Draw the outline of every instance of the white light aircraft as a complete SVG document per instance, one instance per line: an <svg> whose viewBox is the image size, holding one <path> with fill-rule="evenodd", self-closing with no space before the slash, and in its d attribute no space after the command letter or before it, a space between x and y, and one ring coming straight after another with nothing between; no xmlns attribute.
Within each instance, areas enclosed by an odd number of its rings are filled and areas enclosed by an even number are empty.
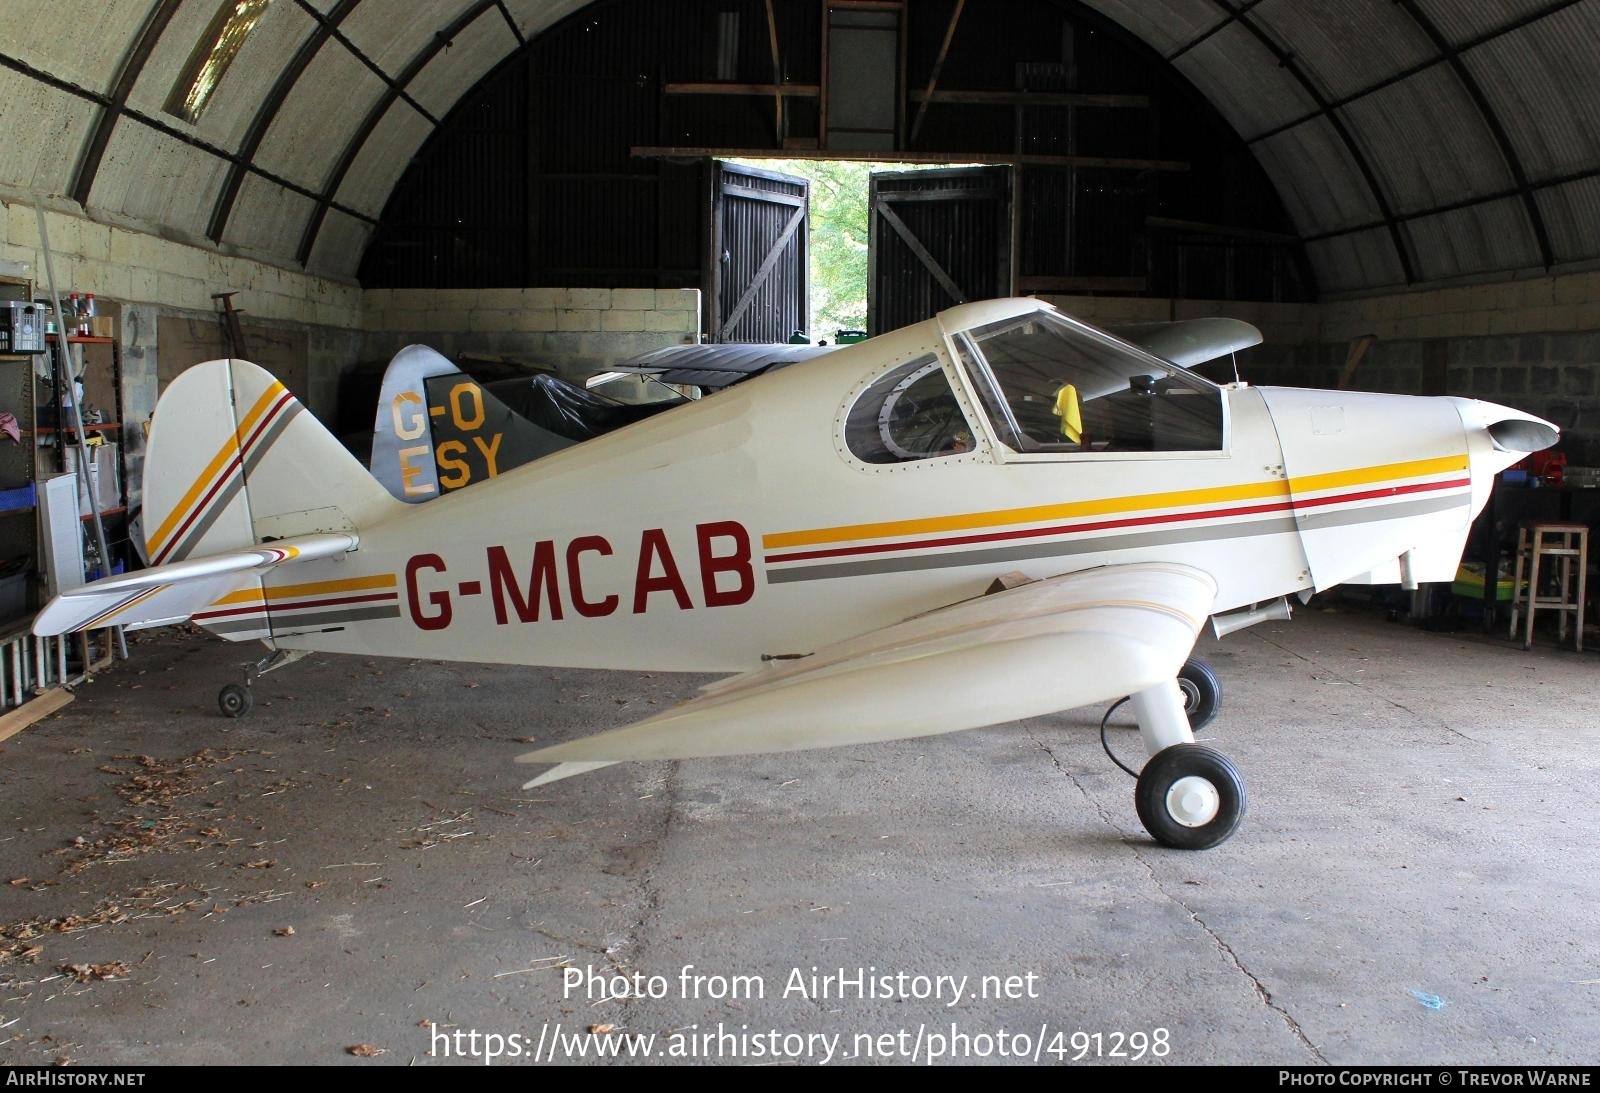
<svg viewBox="0 0 1600 1093"><path fill-rule="evenodd" d="M399 503L266 372L242 360L209 361L179 375L160 398L145 465L144 498L150 569L86 584L53 600L35 621L35 633L193 621L230 640L262 639L280 662L313 651L549 666L735 673L679 706L632 725L530 752L520 760L554 765L530 786L622 761L685 759L891 740L986 726L1130 696L1147 754L1134 794L1139 817L1158 842L1183 849L1216 846L1234 831L1245 808L1245 785L1228 758L1195 742L1178 677L1207 618L1221 632L1287 613L1287 597L1341 584L1449 581L1497 471L1558 439L1553 425L1515 410L1471 400L1216 384L1035 300L997 300L962 305L933 319L740 384L418 505ZM226 713L247 707L250 691L233 685L221 696ZM1214 702L1207 671L1186 679Z"/></svg>

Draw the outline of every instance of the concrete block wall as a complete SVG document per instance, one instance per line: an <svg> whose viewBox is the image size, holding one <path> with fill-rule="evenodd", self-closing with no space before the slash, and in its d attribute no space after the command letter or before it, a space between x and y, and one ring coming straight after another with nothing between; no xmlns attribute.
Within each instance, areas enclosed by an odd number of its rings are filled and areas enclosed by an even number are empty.
<svg viewBox="0 0 1600 1093"><path fill-rule="evenodd" d="M321 418L332 420L340 372L361 358L362 293L359 287L110 225L48 208L44 219L59 291L90 293L122 304L123 410L128 423L143 423L153 412L158 392L159 320L166 315L215 321L216 309L211 292L236 291L251 323L306 330L308 350L308 407ZM34 206L10 200L0 212L0 261L34 279L37 297L48 296L44 255ZM142 431L132 427L124 433L130 493L137 497L144 455Z"/></svg>
<svg viewBox="0 0 1600 1093"><path fill-rule="evenodd" d="M360 287L240 257L227 255L144 233L110 226L62 212L46 210L46 228L53 253L56 278L63 291L93 292L118 301L158 304L176 311L213 313L212 292L239 291L253 319L359 329L363 304ZM42 290L45 284L45 269L34 207L22 202L7 202L0 226L0 259L28 264Z"/></svg>
<svg viewBox="0 0 1600 1093"><path fill-rule="evenodd" d="M700 340L700 290L549 288L465 290L373 289L364 293L364 346L367 359L380 359L415 341L429 345L447 356L480 355L509 358L550 367L568 376L586 375L637 354L677 344L693 344Z"/></svg>
<svg viewBox="0 0 1600 1093"><path fill-rule="evenodd" d="M1497 402L1541 415L1563 428L1560 449L1573 465L1600 466L1600 271L1576 273L1349 298L1321 303L1317 337L1299 344L1266 345L1240 358L1253 382L1332 387L1343 371L1351 343L1366 334L1375 338L1351 379L1351 388L1402 393L1462 395Z"/></svg>

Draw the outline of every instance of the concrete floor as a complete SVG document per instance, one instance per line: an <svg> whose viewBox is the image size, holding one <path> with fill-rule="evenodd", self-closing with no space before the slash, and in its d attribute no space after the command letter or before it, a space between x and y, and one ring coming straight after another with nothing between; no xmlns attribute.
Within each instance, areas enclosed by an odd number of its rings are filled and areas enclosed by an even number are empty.
<svg viewBox="0 0 1600 1093"><path fill-rule="evenodd" d="M431 1030L530 1035L556 1023L593 1051L592 1023L642 1035L715 1030L840 1035L839 1055L860 1050L856 1034L923 1033L923 1055L937 1033L1019 1031L1078 1055L1071 1034L1168 1031L1169 1061L1189 1063L1592 1063L1600 1020L1600 858L1592 809L1600 773L1600 657L1422 632L1355 611L1310 611L1203 645L1228 687L1224 718L1206 735L1246 772L1253 808L1239 834L1218 850L1189 854L1154 847L1133 815L1131 781L1101 755L1090 710L941 738L799 755L617 767L527 794L511 758L529 737L548 742L634 719L689 694L698 679L315 657L263 681L250 719L225 722L212 696L249 652L194 635L144 636L132 661L84 688L73 706L2 745L0 772L0 947L0 1063L360 1063L347 1048L372 1044L380 1063L430 1062ZM958 976L1037 976L1032 998L940 1001L783 997L791 968ZM666 977L664 1000L564 998L561 959L574 966ZM765 999L682 998L683 966L712 975L761 976ZM1137 737L1122 729L1112 743L1131 757Z"/></svg>

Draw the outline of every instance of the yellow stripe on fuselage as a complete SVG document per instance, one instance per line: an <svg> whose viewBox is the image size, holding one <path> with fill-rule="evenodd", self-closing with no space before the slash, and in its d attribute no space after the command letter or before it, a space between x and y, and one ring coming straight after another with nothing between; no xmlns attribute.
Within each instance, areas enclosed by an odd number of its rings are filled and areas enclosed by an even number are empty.
<svg viewBox="0 0 1600 1093"><path fill-rule="evenodd" d="M220 469L239 452L240 439L271 404L278 394L286 390L281 383L274 382L256 402L233 434L228 437L221 448L161 524L147 538L147 548L152 552L159 551L167 538L189 510L191 506L213 480Z"/></svg>
<svg viewBox="0 0 1600 1093"><path fill-rule="evenodd" d="M1218 487L1107 498L1059 504L778 533L762 537L765 550L968 530L1138 511L1188 507L1234 501L1274 498L1288 499L1292 491L1300 495L1329 489L1467 470L1469 458L1466 454L1325 473L1292 480L1276 479Z"/></svg>
<svg viewBox="0 0 1600 1093"><path fill-rule="evenodd" d="M393 588L397 586L396 574L390 573L356 578L279 586L266 590L265 596L260 588L245 589L231 593L213 602L212 607L257 603L265 601L274 603L289 599L345 592Z"/></svg>

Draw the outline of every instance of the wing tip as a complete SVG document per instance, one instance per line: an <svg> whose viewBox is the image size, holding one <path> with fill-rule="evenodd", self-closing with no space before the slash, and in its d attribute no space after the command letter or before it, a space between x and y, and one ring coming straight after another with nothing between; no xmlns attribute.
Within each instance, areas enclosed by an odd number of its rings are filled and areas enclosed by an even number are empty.
<svg viewBox="0 0 1600 1093"><path fill-rule="evenodd" d="M522 785L523 790L536 788L605 767L615 765L615 760L603 761L575 761L561 762ZM540 752L530 752L516 758L518 763L534 763L545 761L535 758Z"/></svg>

